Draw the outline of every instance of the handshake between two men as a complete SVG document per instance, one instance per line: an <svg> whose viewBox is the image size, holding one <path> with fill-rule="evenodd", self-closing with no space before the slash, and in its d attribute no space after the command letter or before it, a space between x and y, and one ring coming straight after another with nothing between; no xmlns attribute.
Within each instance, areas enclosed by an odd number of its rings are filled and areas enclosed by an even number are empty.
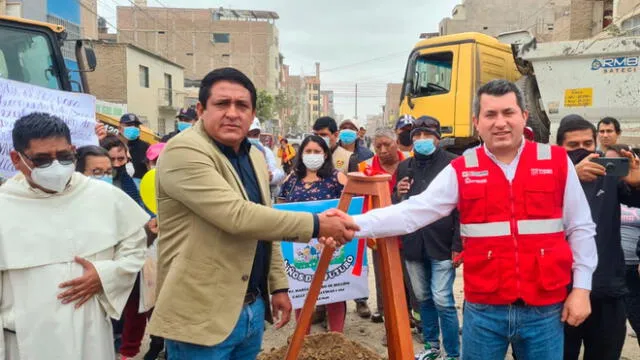
<svg viewBox="0 0 640 360"><path fill-rule="evenodd" d="M360 230L359 226L354 222L353 218L342 211L338 209L330 209L318 215L319 219L319 224L318 241L326 246L337 247L345 244L353 239L356 232Z"/></svg>

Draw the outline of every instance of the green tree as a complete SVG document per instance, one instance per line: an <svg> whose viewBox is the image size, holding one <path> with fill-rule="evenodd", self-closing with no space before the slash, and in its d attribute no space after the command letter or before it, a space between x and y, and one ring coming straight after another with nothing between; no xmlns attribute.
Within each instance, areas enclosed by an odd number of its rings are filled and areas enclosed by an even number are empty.
<svg viewBox="0 0 640 360"><path fill-rule="evenodd" d="M273 119L274 113L274 106L275 102L273 97L268 92L264 90L260 90L257 95L256 116L262 121L269 120Z"/></svg>
<svg viewBox="0 0 640 360"><path fill-rule="evenodd" d="M288 134L294 134L298 133L298 120L299 114L296 113L291 115L286 119L285 127L286 125L285 131L285 135Z"/></svg>

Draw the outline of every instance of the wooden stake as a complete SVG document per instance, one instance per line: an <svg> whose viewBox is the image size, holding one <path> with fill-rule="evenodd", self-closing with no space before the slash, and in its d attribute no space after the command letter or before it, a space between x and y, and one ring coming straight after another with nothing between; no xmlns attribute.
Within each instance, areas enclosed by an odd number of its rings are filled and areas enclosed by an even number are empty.
<svg viewBox="0 0 640 360"><path fill-rule="evenodd" d="M377 252L380 257L385 324L387 335L389 360L405 360L414 358L413 346L410 328L401 263L397 238L377 239ZM285 360L297 360L308 328L311 326L311 320L320 291L335 249L331 247L324 247L323 251L311 284L286 356ZM337 208L347 213L352 198L357 195L367 195L371 196L373 208L385 207L391 205L390 194L388 184L391 175L380 175L368 177L358 173L349 173L348 180Z"/></svg>

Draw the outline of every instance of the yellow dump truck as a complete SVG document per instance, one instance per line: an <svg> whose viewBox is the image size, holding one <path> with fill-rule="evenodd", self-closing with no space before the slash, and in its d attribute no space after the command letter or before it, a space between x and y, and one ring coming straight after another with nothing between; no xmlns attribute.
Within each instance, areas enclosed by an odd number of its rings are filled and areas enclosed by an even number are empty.
<svg viewBox="0 0 640 360"><path fill-rule="evenodd" d="M522 90L529 113L528 125L533 129L536 141L547 143L563 117L569 114L578 114L595 123L607 115L620 119L624 134L640 137L640 117L637 110L637 103L640 98L640 36L626 35L604 35L585 40L538 43L527 31L515 31L502 34L495 38L479 33L464 33L423 39L415 45L408 60L401 99L400 114L410 114L416 117L427 115L437 117L441 121L443 140L441 145L458 154L480 142L472 123L474 94L480 86L494 79L505 79L516 82Z"/></svg>
<svg viewBox="0 0 640 360"><path fill-rule="evenodd" d="M94 70L96 66L96 59L93 51L83 40L68 40L63 26L15 17L0 15L0 78L4 78L63 91L90 93L85 73ZM70 70L66 67L64 58L62 54L62 46L69 41L75 41L75 54L79 70ZM119 120L104 114L96 113L96 120L104 123L110 133L117 133ZM141 140L151 144L157 142L158 138L153 131L141 126ZM73 71L78 72L80 81L75 81L69 74Z"/></svg>
<svg viewBox="0 0 640 360"><path fill-rule="evenodd" d="M483 84L495 79L518 80L521 76L514 63L511 46L500 42L495 38L479 33L463 33L454 35L442 36L422 40L416 44L409 58L403 87L400 114L410 114L416 117L427 115L437 118L441 123L441 131L444 138L442 145L453 151L460 150L479 144L479 139L475 137L472 121L472 103L476 89Z"/></svg>

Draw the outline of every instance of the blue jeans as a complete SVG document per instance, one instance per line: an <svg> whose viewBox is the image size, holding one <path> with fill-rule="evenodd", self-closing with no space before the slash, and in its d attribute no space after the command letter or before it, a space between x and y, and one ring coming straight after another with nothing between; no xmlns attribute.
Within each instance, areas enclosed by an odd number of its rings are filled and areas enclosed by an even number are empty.
<svg viewBox="0 0 640 360"><path fill-rule="evenodd" d="M443 345L448 357L460 357L459 325L453 292L453 285L455 278L455 270L451 260L438 261L427 258L422 262L406 261L407 270L416 298L420 305L420 315L422 323L424 342L439 348L440 328L442 329Z"/></svg>
<svg viewBox="0 0 640 360"><path fill-rule="evenodd" d="M561 321L562 303L546 306L487 305L473 303L466 301L464 306L463 339L463 360L504 360L510 343L515 356L519 359L530 359L563 360L564 327Z"/></svg>
<svg viewBox="0 0 640 360"><path fill-rule="evenodd" d="M241 312L238 322L227 339L217 345L211 346L205 346L165 339L166 347L170 360L255 360L261 349L263 335L264 331L265 311L265 303L260 297L257 301L250 305L244 306Z"/></svg>

